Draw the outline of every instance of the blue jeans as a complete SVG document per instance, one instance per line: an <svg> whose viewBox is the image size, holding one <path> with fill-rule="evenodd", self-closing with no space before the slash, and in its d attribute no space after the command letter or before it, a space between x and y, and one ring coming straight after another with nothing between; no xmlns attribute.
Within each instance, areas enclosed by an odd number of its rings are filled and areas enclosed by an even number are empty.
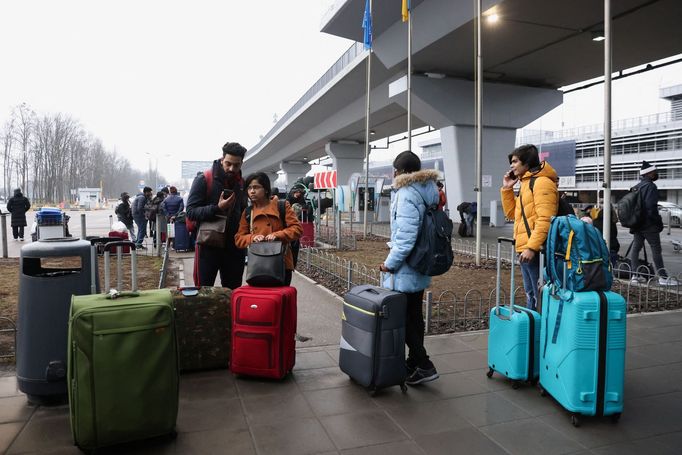
<svg viewBox="0 0 682 455"><path fill-rule="evenodd" d="M537 310L539 273L540 273L539 266L539 254L536 254L532 261L525 263L520 263L523 279L524 288L527 298L527 302L526 307L533 310Z"/></svg>
<svg viewBox="0 0 682 455"><path fill-rule="evenodd" d="M143 242L146 235L147 221L144 217L140 219L135 219L135 225L136 223L138 229L137 236L136 240L135 241L136 244L141 245Z"/></svg>

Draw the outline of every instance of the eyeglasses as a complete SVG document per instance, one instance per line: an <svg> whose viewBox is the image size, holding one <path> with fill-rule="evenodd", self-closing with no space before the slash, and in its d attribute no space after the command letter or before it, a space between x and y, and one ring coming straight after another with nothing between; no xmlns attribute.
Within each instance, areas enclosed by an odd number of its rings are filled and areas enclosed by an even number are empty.
<svg viewBox="0 0 682 455"><path fill-rule="evenodd" d="M248 186L247 189L249 191L255 191L265 188L261 185L250 185L252 186Z"/></svg>

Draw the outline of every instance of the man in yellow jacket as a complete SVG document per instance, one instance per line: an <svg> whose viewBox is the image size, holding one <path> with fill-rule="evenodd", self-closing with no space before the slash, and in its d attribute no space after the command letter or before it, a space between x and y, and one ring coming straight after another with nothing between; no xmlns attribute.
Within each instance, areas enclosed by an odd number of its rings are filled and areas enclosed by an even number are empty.
<svg viewBox="0 0 682 455"><path fill-rule="evenodd" d="M558 202L558 177L556 171L546 162L540 162L538 150L534 145L522 145L509 154L510 170L503 178L503 184L500 191L503 209L507 219L514 219L514 235L516 250L519 254L519 262L521 267L528 308L535 310L537 306L539 273L539 253L548 235L551 218L557 214ZM519 197L514 196L513 186L520 180Z"/></svg>

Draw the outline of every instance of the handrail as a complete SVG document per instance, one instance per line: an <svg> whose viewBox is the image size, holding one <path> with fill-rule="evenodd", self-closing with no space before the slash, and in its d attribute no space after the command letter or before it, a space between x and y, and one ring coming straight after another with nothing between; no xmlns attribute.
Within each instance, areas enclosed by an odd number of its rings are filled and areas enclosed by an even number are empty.
<svg viewBox="0 0 682 455"><path fill-rule="evenodd" d="M517 146L526 143L543 143L556 142L563 139L580 138L589 134L603 134L603 123L599 123L573 128L553 131L551 130L520 130L516 139ZM671 111L630 118L618 120L612 122L612 129L614 136L617 132L629 129L642 127L671 122L676 120Z"/></svg>

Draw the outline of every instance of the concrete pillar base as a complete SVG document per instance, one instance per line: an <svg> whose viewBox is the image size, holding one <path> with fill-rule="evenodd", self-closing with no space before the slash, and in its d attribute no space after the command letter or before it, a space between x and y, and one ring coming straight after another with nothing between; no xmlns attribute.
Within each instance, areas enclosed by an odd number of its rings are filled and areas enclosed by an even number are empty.
<svg viewBox="0 0 682 455"><path fill-rule="evenodd" d="M337 172L337 181L339 185L344 185L349 184L349 179L353 173L364 171L365 144L344 144L332 142L326 144L325 148L326 152L333 160L333 167Z"/></svg>

